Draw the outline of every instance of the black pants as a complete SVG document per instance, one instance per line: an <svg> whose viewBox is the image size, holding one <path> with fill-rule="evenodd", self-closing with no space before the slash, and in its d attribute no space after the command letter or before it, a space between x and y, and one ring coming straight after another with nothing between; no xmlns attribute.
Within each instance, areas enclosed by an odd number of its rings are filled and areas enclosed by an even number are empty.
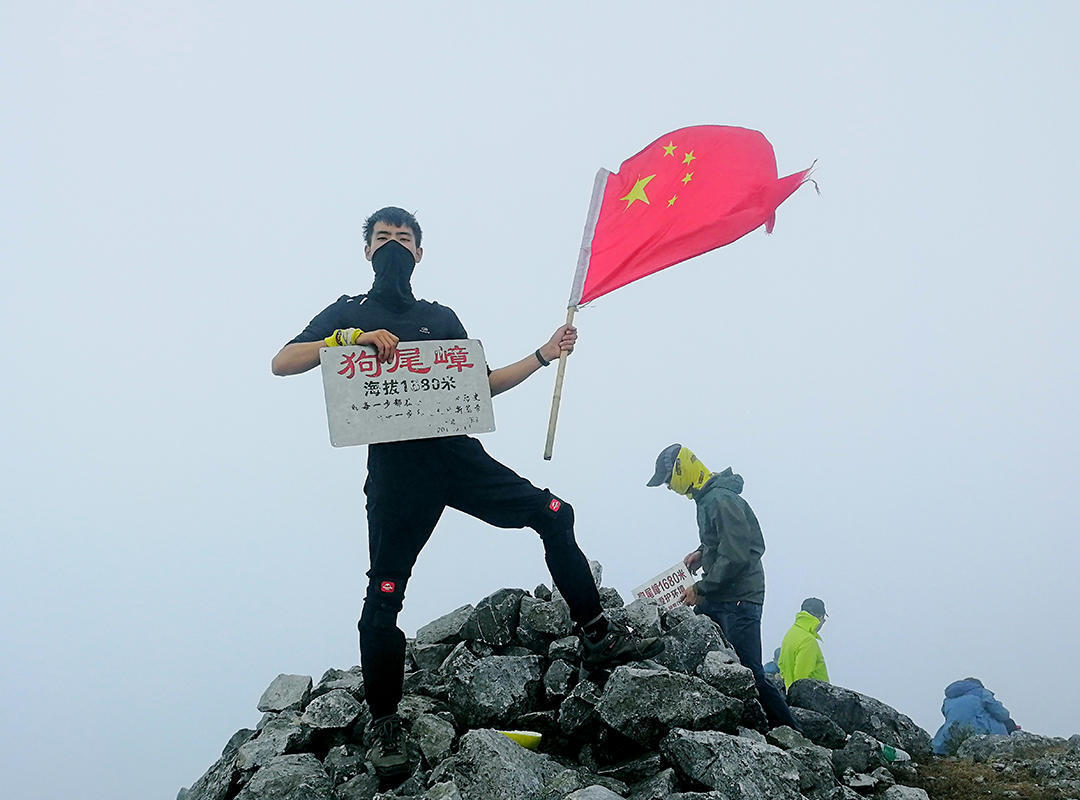
<svg viewBox="0 0 1080 800"><path fill-rule="evenodd" d="M401 698L405 655L405 637L395 621L402 607L406 585L417 558L447 505L501 528L533 527L541 536L545 550L545 558L554 583L566 599L573 619L581 625L602 613L598 594L587 561L573 537L573 507L545 489L541 490L488 455L476 439L462 436L370 445L366 484L370 566L364 607L359 624L361 660L368 703L375 718L394 713Z"/></svg>
<svg viewBox="0 0 1080 800"><path fill-rule="evenodd" d="M786 725L801 733L801 728L792 715L784 697L776 687L766 678L761 659L761 639L760 630L762 610L761 604L747 601L710 603L704 612L718 624L744 666L752 671L761 702L771 727Z"/></svg>

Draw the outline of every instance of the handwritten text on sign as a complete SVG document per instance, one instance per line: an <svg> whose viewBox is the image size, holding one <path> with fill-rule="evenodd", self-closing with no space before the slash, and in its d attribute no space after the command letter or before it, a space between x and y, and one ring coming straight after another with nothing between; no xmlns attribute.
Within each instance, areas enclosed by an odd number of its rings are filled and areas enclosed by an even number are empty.
<svg viewBox="0 0 1080 800"><path fill-rule="evenodd" d="M495 427L485 358L479 340L442 340L418 342L400 342L394 357L388 362L379 362L374 348L360 346L324 348L320 351L321 366L331 442L335 446L343 446L408 440L494 431Z"/></svg>
<svg viewBox="0 0 1080 800"><path fill-rule="evenodd" d="M664 609L671 609L681 604L682 588L689 588L695 581L682 562L661 573L648 582L634 589L634 597L654 600Z"/></svg>

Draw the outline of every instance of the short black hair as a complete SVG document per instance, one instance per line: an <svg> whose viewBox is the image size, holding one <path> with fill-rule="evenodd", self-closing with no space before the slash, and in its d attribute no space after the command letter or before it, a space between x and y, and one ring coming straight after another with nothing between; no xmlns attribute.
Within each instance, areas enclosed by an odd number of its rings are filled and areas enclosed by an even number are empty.
<svg viewBox="0 0 1080 800"><path fill-rule="evenodd" d="M384 207L370 215L365 221L363 227L363 235L368 246L372 243L374 225L379 222L396 227L409 227L413 231L417 247L421 245L422 232L419 223L413 214L399 207Z"/></svg>

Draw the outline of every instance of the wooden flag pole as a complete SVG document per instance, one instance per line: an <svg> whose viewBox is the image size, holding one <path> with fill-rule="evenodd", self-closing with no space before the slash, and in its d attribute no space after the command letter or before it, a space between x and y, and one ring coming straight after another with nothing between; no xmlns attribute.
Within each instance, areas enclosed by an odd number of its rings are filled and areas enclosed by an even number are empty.
<svg viewBox="0 0 1080 800"><path fill-rule="evenodd" d="M555 383L544 454L544 460L551 461L553 452L553 447L564 378L568 353L564 350L560 352L558 369ZM572 325L577 306L569 306L565 325Z"/></svg>

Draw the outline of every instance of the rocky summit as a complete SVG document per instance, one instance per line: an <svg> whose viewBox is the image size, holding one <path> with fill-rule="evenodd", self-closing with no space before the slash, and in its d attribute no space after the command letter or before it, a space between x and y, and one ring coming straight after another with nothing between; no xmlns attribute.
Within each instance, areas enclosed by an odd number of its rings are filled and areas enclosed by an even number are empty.
<svg viewBox="0 0 1080 800"><path fill-rule="evenodd" d="M804 732L784 728L769 730L748 669L740 665L714 622L683 607L663 614L652 601L638 600L624 606L616 591L601 587L609 615L647 635L662 635L666 649L654 660L623 665L604 673L585 673L565 602L544 585L533 590L503 589L427 624L409 641L401 716L408 734L412 773L392 786L381 784L366 756L365 735L370 719L360 667L328 670L316 684L309 676L279 674L256 703L263 716L253 729L241 729L228 740L219 759L189 788L181 789L176 800L402 800L807 800L916 800L933 797L950 781L939 772L927 777L922 764L930 760L930 736L904 715L877 700L846 688L808 680L794 683L787 697ZM1080 797L1080 740L1050 740L1028 734L1023 737L976 737L963 745L958 758L978 767L1043 775L1055 785L1048 797ZM528 749L500 731L532 731L543 735L537 750ZM907 753L913 760L897 760L895 748ZM602 570L592 565L598 587Z"/></svg>

